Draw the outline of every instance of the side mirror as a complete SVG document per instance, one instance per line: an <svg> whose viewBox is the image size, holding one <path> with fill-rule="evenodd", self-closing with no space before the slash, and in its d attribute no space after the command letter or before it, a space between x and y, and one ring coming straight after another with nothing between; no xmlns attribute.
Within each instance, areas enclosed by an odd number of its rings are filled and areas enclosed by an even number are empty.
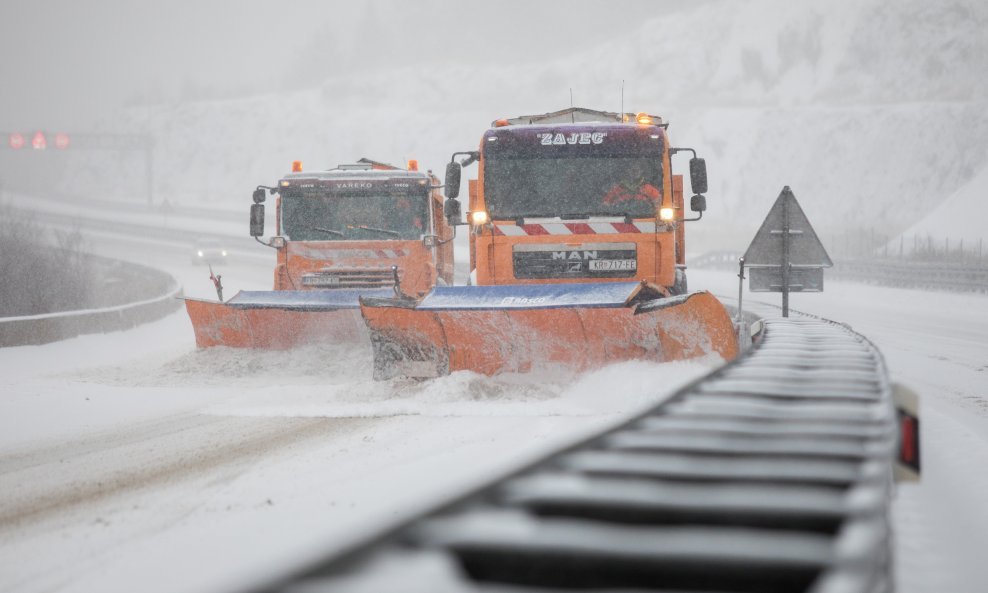
<svg viewBox="0 0 988 593"><path fill-rule="evenodd" d="M450 197L444 202L443 213L450 226L461 224L462 217L461 210L461 203L455 198ZM459 177L459 172L457 169L457 177Z"/></svg>
<svg viewBox="0 0 988 593"><path fill-rule="evenodd" d="M445 194L447 198L454 199L458 197L461 183L461 168L460 164L454 161L447 164L446 168L445 185ZM449 204L448 200L445 204Z"/></svg>
<svg viewBox="0 0 988 593"><path fill-rule="evenodd" d="M252 197L255 204L262 204L265 200L265 190L262 188L257 188L253 193Z"/></svg>
<svg viewBox="0 0 988 593"><path fill-rule="evenodd" d="M250 215L250 235L253 237L259 237L264 235L264 204L256 203L251 206Z"/></svg>
<svg viewBox="0 0 988 593"><path fill-rule="evenodd" d="M691 187L694 194L702 194L708 192L707 179L707 174L705 164L705 159L695 157L690 160L690 171Z"/></svg>
<svg viewBox="0 0 988 593"><path fill-rule="evenodd" d="M704 195L697 194L692 196L691 201L691 210L694 212L704 212L706 209L706 199Z"/></svg>

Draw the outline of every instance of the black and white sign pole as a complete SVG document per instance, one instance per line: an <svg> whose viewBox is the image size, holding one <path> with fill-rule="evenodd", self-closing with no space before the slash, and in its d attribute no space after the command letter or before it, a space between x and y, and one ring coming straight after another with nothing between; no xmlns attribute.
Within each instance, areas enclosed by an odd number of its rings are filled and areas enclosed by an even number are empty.
<svg viewBox="0 0 988 593"><path fill-rule="evenodd" d="M739 283L738 308L737 321L739 324L743 323L743 287L745 276L744 272L745 264L745 259L743 256L739 258Z"/></svg>
<svg viewBox="0 0 988 593"><path fill-rule="evenodd" d="M791 270L790 253L790 233L789 204L789 200L783 200L782 205L782 254L781 258L782 288L782 298L783 318L789 317L789 299ZM787 185L784 190L786 193L789 189Z"/></svg>

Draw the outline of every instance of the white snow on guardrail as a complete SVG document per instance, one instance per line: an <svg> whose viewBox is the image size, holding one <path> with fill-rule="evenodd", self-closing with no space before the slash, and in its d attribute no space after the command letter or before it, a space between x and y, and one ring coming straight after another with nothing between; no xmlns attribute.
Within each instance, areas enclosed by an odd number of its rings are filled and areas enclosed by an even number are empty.
<svg viewBox="0 0 988 593"><path fill-rule="evenodd" d="M183 293L183 289L174 278L164 272L140 265L146 276L148 271L168 278L164 293L153 297L123 304L104 307L0 318L0 347L44 344L86 334L123 330L159 319L171 313L181 305L178 299Z"/></svg>
<svg viewBox="0 0 988 593"><path fill-rule="evenodd" d="M0 317L0 323L20 321L26 321L50 319L55 318L79 316L124 311L158 303L171 299L180 297L183 292L183 288L175 283L167 294L157 297L136 302L109 307L68 311L26 316Z"/></svg>

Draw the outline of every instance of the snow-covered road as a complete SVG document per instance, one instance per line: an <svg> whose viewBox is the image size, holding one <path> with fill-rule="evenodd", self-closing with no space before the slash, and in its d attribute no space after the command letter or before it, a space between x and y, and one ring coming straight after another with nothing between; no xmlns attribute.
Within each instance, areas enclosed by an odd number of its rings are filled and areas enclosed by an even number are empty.
<svg viewBox="0 0 988 593"><path fill-rule="evenodd" d="M81 337L49 345L0 349L0 568L0 590L31 591L158 590L208 591L234 587L295 563L309 555L332 550L559 445L570 442L661 399L669 391L717 364L717 360L662 365L632 362L577 376L563 372L492 379L465 373L430 382L371 381L369 348L315 346L286 353L247 353L217 349L195 352L190 324L183 311L128 332Z"/></svg>
<svg viewBox="0 0 988 593"><path fill-rule="evenodd" d="M332 550L556 446L620 420L718 363L714 360L669 364L625 363L581 376L559 373L491 379L464 373L431 382L371 381L369 348L312 347L289 353L195 352L190 324L183 311L128 332L80 337L51 345L0 349L0 591L214 590L233 587L316 554ZM901 486L894 510L900 591L988 591L988 570L978 554L988 545L988 368L988 297L879 288L856 284L828 283L825 294L793 295L792 307L848 323L878 344L894 378L915 388L923 398L924 482ZM119 233L90 234L89 244L97 253L135 260L169 270L194 296L212 296L206 270L190 265L187 246L128 233L123 223ZM270 264L253 252L221 270L228 290L265 288L270 282ZM732 274L691 270L690 284L731 298L737 293ZM778 295L745 295L746 301L778 302Z"/></svg>

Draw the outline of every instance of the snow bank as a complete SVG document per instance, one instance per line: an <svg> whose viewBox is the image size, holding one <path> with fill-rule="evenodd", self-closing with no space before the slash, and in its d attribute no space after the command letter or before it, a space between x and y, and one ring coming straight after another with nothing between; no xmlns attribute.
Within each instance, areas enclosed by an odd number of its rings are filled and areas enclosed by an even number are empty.
<svg viewBox="0 0 988 593"><path fill-rule="evenodd" d="M912 248L911 237L931 238L942 246L944 239L949 239L952 248L958 249L962 240L966 251L976 250L979 244L984 244L988 249L988 230L985 223L988 219L988 166L986 166L969 182L941 202L932 200L932 211L924 218L904 231L901 235L907 239L904 243L907 247ZM893 240L889 246L894 248L898 246L898 240Z"/></svg>
<svg viewBox="0 0 988 593"><path fill-rule="evenodd" d="M955 0L933 4L920 0L882 0L800 3L760 0L748 3L712 2L646 19L620 39L598 40L562 58L515 65L465 67L437 64L387 71L371 70L325 82L317 89L232 100L156 106L124 113L114 122L132 131L146 128L155 138L156 195L180 203L244 203L254 184L273 182L295 158L310 168L330 166L365 156L397 163L417 157L424 167L440 168L452 151L472 149L488 123L498 117L554 110L566 104L571 86L579 105L618 110L621 80L627 81L626 108L661 114L671 121L674 143L699 148L708 159L712 183L707 224L697 226L695 241L704 241L740 224L755 226L784 183L791 186L820 230L863 224L898 231L915 223L934 198L954 193L988 163L988 80L981 74L988 69L988 4L975 0ZM105 186L106 157L94 153L77 157L71 177L79 187ZM125 175L116 191L126 192Z"/></svg>

